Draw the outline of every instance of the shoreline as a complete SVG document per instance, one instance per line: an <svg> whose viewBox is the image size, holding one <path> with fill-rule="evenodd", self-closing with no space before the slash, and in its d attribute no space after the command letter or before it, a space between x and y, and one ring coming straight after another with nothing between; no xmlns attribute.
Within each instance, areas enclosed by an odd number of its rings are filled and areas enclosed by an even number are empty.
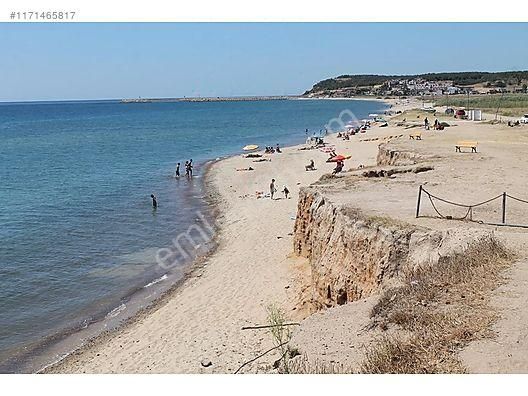
<svg viewBox="0 0 528 396"><path fill-rule="evenodd" d="M206 253L200 253L180 269L171 273L170 270L160 277L157 275L145 285L140 285L130 293L122 298L121 304L92 317L86 325L67 327L59 333L51 334L45 339L30 347L29 351L11 357L6 360L7 365L17 369L12 372L21 373L44 373L52 369L73 354L82 352L85 348L89 348L95 343L102 342L107 338L153 312L163 306L179 288L183 286L185 282L203 268L203 263L216 251L218 234L217 215L218 210L216 202L219 192L207 186L207 176L213 164L226 158L218 158L205 161L202 166L203 172L200 179L205 194L203 199L206 211L206 220L211 223L214 230L212 237L207 243L208 247ZM146 293L146 288L159 284L151 294L154 298L143 306L140 302ZM112 316L113 311L118 311L124 305L131 304L131 312L121 319L118 315ZM33 363L40 358L48 363ZM87 329L89 334L85 341L83 334ZM51 361L47 357L56 355L55 359ZM61 352L57 355L53 348L57 348ZM167 279L171 283L167 284L162 282ZM14 363L9 362L14 359Z"/></svg>
<svg viewBox="0 0 528 396"><path fill-rule="evenodd" d="M192 306L197 298L182 298L182 295L192 294L197 287L202 295L215 288L225 288L225 294L253 296L259 301L250 307L244 303L238 309L247 309L247 315L238 315L236 320L225 321L232 334L239 333L241 325L265 323L267 304L276 303L301 320L307 312L296 312L295 301L300 291L295 289L301 285L293 279L299 275L294 269L299 260L288 258L291 248L291 233L295 216L299 189L316 181L322 174L327 173L333 168L333 164L322 164L327 155L316 150L308 151L297 150L303 145L283 147L283 154L275 154L269 157L273 161L255 164L240 155L235 155L212 162L203 177L207 196L213 206L216 245L209 254L193 265L187 276L148 308L112 331L101 334L56 363L38 372L45 373L76 372L150 372L153 368L132 362L125 367L123 361L114 355L117 348L124 347L120 340L127 339L126 343L131 347L143 340L130 334L148 329L149 334L164 333L165 329L159 328L159 318L178 314L175 308L186 311L196 309L198 313L191 315L195 321L204 321L200 316L204 310L215 304L220 305L227 315L232 314L232 299L223 295L208 298L202 297L203 310ZM280 174L280 184L286 179L292 180L286 184L292 193L292 198L288 200L271 201L267 199L255 200L246 196L256 191L252 183L241 182L239 179L259 174L259 187L266 191L266 179L275 173ZM177 366L154 367L155 372L233 372L237 363L245 360L253 351L238 352L235 347L223 359L220 368L215 364L211 370L189 362L171 362ZM248 241L258 238L266 239L271 248L256 254L261 269L249 269L247 264L256 258L245 249L244 238ZM244 335L243 349L268 349L272 341L264 335ZM260 221L260 213L267 213L282 224L249 231L246 226ZM221 334L213 334L204 326L193 323L187 325L204 334L203 344L218 345ZM247 281L256 274L267 279L274 291L256 279L251 279L256 283L241 294L241 281ZM320 169L316 172L304 172L304 164L313 156L317 156ZM272 205L288 205L280 209L282 215L255 208L259 203L268 207ZM113 351L107 356L112 359L111 367L95 363L93 359L100 360L99 356L104 356L108 348ZM291 172L284 165L292 162L299 163L295 157L302 158L299 171ZM233 169L251 163L257 172L233 172ZM185 318L174 317L169 324L176 326L185 326ZM259 172L258 167L268 167L279 163L273 172ZM371 143L369 155L373 161L377 148L377 144ZM345 145L332 134L328 139L339 147ZM275 268L270 272L268 265L269 260L281 261L284 266L275 263ZM224 346L242 335L221 338ZM248 211L247 216L239 212L237 205L250 199L241 209ZM235 269L230 261L247 254L247 259L240 259ZM215 284L212 288L196 284L207 278L207 283ZM183 355L189 355L187 348L181 347L176 350ZM180 299L190 300L184 308L178 303ZM221 319L216 312L210 312L216 320ZM195 343L199 335L193 333L192 338ZM227 284L221 281L221 276L226 277ZM156 329L151 328L151 322L155 322ZM284 235L274 237L275 232ZM263 218L262 223L270 223ZM211 272L220 273L216 277ZM300 179L304 182L293 182Z"/></svg>
<svg viewBox="0 0 528 396"><path fill-rule="evenodd" d="M88 345L44 372L57 373L234 373L248 361L268 350L273 343L267 331L241 331L252 326L266 325L268 319L265 311L272 303L283 310L288 321L300 322L304 333L297 333L296 346L317 360L341 358L345 361L359 363L360 356L354 352L341 357L343 343L352 342L354 348L365 342L370 343L369 334L357 340L350 340L349 330L339 334L339 328L368 321L370 304L380 297L374 294L372 299L354 300L344 306L326 310L314 315L308 300L310 270L307 258L293 255L293 223L300 209L298 198L301 189L312 184L330 171L333 165L324 162L328 155L317 150L299 150L301 145L284 147L283 153L262 157L271 160L256 163L237 154L212 163L204 180L218 211L215 221L217 245L211 255L205 258L200 272L187 280L159 305L127 325ZM437 155L432 173L425 176L398 176L404 183L379 178L353 188L353 199L364 203L362 210L387 224L414 224L449 234L452 226L472 235L479 225L414 217L415 184L424 177L449 191L453 161L463 161L468 169L479 170L481 166L471 161L469 156L452 154L452 142L461 132L466 136L478 136L483 142L482 154L478 154L479 161L488 161L503 150L502 142L496 142L497 133L507 132L510 139L518 139L516 135L503 127L461 120L442 133L427 132L424 141L407 140L405 129L375 127L366 134L358 134L346 142L330 134L327 140L340 154L354 154L346 164L346 170L363 168L377 163L378 143L392 139L394 147L428 156ZM280 192L278 200L257 199L255 191L266 191L271 176L276 178L278 190L286 184L293 196L285 200ZM271 354L243 368L246 373L274 372L273 365L280 356ZM327 192L338 203L351 203L350 186L346 182L348 175L334 181L343 184L341 189L330 186ZM481 347L477 342L464 351L464 360L474 371ZM414 204L401 206L402 199L369 200L377 193L388 198L393 196L397 188ZM508 330L510 318L501 319L499 331L501 337L517 348ZM496 235L512 237L511 244L518 244L525 233L501 229ZM315 158L317 172L306 172L303 168L310 158ZM489 196L496 185L491 184L473 194ZM329 324L323 317L340 321L334 333L328 328ZM311 213L311 202L305 202L304 214ZM387 212L391 212L390 220L384 220ZM402 108L414 105L405 101ZM500 189L504 191L512 189L511 185ZM246 171L249 164L254 170ZM514 281L522 280L521 274ZM322 293L326 295L326 284Z"/></svg>
<svg viewBox="0 0 528 396"><path fill-rule="evenodd" d="M185 271L184 276L173 284L152 302L110 330L105 330L65 355L41 368L36 372L41 373L61 372L62 368L69 365L70 361L81 355L86 354L122 334L168 304L191 283L202 276L207 263L218 251L219 241L222 237L223 227L222 223L228 209L225 204L225 196L223 197L212 173L219 168L224 167L224 163L240 159L240 154L234 154L227 157L208 161L202 177L208 211L214 227L213 246L207 253L193 261ZM296 151L300 145L285 146L284 151ZM391 102L385 102L388 106Z"/></svg>

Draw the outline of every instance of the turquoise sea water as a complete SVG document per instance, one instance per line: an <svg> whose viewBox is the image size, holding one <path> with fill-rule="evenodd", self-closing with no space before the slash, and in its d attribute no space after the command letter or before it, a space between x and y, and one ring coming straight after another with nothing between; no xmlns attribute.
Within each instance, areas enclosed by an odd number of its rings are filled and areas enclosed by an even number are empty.
<svg viewBox="0 0 528 396"><path fill-rule="evenodd" d="M245 144L284 145L300 143L306 139L305 130L318 131L331 119L348 109L360 118L385 109L386 105L374 101L283 100L244 102L186 102L122 104L114 101L11 104L0 104L0 371L16 371L18 359L29 353L41 353L40 346L53 335L84 327L96 319L118 315L123 302L155 280L162 284L176 279L163 277L168 271L156 264L155 253L159 247L170 246L172 238L195 222L198 212L207 213L201 176L204 162L218 157L239 153ZM191 158L195 164L195 176L192 180L172 178L177 161L182 163ZM150 193L157 194L160 206L156 212L151 209Z"/></svg>

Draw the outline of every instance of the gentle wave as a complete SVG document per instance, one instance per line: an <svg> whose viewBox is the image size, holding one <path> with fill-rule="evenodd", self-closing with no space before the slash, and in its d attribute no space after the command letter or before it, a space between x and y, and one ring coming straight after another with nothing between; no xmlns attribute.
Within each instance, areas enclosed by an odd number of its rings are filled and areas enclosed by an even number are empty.
<svg viewBox="0 0 528 396"><path fill-rule="evenodd" d="M164 279L165 281L168 277L167 274L164 274L164 275L159 278L158 278L147 284L143 287L146 288L151 287L151 286L163 281Z"/></svg>

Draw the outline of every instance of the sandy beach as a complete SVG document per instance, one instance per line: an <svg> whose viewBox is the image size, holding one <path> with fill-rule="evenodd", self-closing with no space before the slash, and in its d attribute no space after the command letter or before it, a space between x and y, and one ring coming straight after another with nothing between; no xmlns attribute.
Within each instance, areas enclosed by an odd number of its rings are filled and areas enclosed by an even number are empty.
<svg viewBox="0 0 528 396"><path fill-rule="evenodd" d="M240 155L218 161L210 167L206 182L218 205L218 247L180 287L148 314L114 332L100 337L46 371L56 373L233 373L244 363L256 357L274 345L267 329L242 330L243 326L267 325L267 307L273 304L283 309L288 320L302 323L294 332L294 341L313 359L355 366L363 358L359 348L372 342L376 334L360 335L369 320L368 312L376 302L376 291L360 294L358 300L311 315L315 308L306 302L311 277L309 259L293 253L293 233L298 209L300 191L332 171L334 164L326 163L329 154L316 150L300 150L301 146L283 148L283 153L262 156L269 161L257 162ZM511 178L503 170L524 161L520 150L509 156L502 147L509 142L516 151L528 133L524 127L520 136L505 126L459 121L442 133L430 133L420 141L408 139L409 131L399 126L397 116L388 127L373 126L366 134L358 134L348 142L331 135L325 140L335 147L337 153L353 156L345 165L345 171L373 167L379 162L379 145L388 141L403 151L419 152L435 168L433 172L403 174L395 183L394 178L349 184L325 187L334 203L351 205L379 217L390 213L392 218L446 233L488 231L485 226L430 218L414 219L417 185L425 183L440 188L443 194L454 193L470 181L482 180L481 169L487 169L508 186L483 182L483 188L473 189L465 199L482 199L500 189L514 190L519 195L528 196L528 190L518 188L516 176ZM483 362L494 360L493 356L482 357L489 349L486 343L468 349L464 358L465 364L475 371L496 371L496 367ZM476 138L477 132L482 154L457 156L455 161L453 143L462 136L467 139ZM525 230L501 228L493 231L524 254ZM242 368L243 373L270 372L279 355L271 353ZM505 331L512 319L504 316L505 323L498 321L496 332L511 349L528 350L528 345L511 342L512 334ZM268 192L272 177L276 180L276 199L257 198L257 192ZM521 270L518 276L511 276L510 282L523 283L526 276ZM402 110L417 107L415 102L400 103ZM305 171L305 167L313 158L317 171ZM517 370L527 369L526 362L516 361ZM287 200L281 192L286 185L291 194ZM462 165L467 172L457 171L456 163ZM520 305L524 297L520 295L514 304Z"/></svg>
<svg viewBox="0 0 528 396"><path fill-rule="evenodd" d="M307 313L297 312L296 305L299 283L295 280L302 275L303 259L292 257L292 232L296 213L299 188L314 182L324 174L331 172L335 164L325 162L329 155L318 150L299 150L300 146L283 148L281 154L264 155L268 162L256 162L241 155L222 160L212 165L207 175L210 190L215 192L219 211L218 249L205 261L203 269L192 275L170 300L146 317L94 343L69 357L50 371L57 372L81 372L92 373L125 372L129 373L152 372L164 373L233 372L243 363L272 346L272 340L265 330L240 330L244 326L266 324L267 308L270 304L276 304L284 309L292 320L302 319ZM336 146L337 153L349 153L353 147L353 158L345 163L347 168L375 163L378 142L363 143L359 150L352 143L331 137L327 140ZM276 179L277 193L276 200L256 198L256 191L268 192L272 177ZM271 359L261 359L247 369L252 372L259 371L260 364L268 370ZM304 168L313 159L318 170L306 172ZM290 199L285 199L282 191L284 185L291 191ZM205 359L213 362L209 368L202 367L201 362ZM251 166L254 171L236 171Z"/></svg>

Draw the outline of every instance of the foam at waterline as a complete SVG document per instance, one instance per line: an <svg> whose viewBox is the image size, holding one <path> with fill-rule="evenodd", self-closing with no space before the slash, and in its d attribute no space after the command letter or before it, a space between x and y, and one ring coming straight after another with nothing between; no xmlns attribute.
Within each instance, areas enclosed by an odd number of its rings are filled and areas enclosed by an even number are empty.
<svg viewBox="0 0 528 396"><path fill-rule="evenodd" d="M169 275L165 274L164 275L156 279L151 282L150 282L143 287L143 288L147 288L160 282L167 279Z"/></svg>

